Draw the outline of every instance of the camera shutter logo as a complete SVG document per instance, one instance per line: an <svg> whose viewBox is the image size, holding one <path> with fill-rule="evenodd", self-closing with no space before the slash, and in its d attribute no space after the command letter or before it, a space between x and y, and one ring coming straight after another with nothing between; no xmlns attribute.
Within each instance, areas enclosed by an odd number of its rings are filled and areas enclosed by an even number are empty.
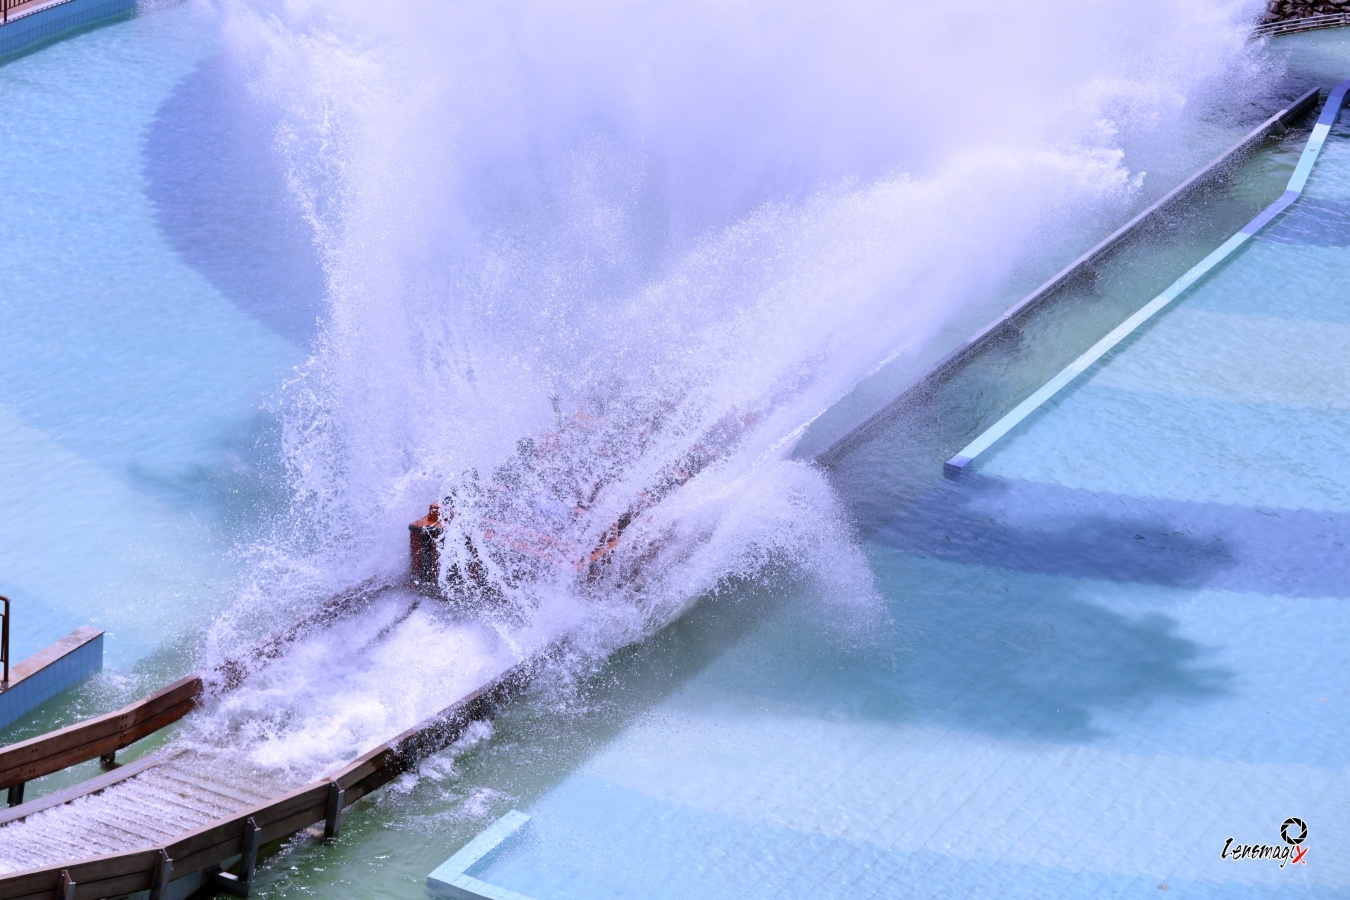
<svg viewBox="0 0 1350 900"><path fill-rule="evenodd" d="M1232 836L1226 840L1221 851L1221 858L1241 861L1258 860L1275 861L1282 870L1288 865L1306 865L1307 848L1304 843L1308 836L1309 828L1301 818L1289 817L1281 825L1279 831L1282 844L1270 844L1258 843L1248 844L1238 843Z"/></svg>

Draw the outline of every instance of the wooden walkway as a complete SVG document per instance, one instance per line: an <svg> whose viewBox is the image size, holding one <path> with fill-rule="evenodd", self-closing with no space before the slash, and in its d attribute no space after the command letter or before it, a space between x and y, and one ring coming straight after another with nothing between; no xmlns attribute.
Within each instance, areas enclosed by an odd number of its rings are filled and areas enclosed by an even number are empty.
<svg viewBox="0 0 1350 900"><path fill-rule="evenodd" d="M0 870L3 874L58 865L69 865L71 861L160 845L217 820L265 805L269 797L281 795L297 786L272 773L240 770L234 754L194 750L154 754L148 766L133 764L109 773L117 778L99 791L99 786L70 801L41 808L38 800L30 812L17 807L0 829L5 851Z"/></svg>

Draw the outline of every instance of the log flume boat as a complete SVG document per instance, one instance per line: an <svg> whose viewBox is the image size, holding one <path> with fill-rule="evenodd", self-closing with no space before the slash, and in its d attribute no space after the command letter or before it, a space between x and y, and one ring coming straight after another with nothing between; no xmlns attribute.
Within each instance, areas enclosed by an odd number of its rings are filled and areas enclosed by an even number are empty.
<svg viewBox="0 0 1350 900"><path fill-rule="evenodd" d="M191 675L115 712L0 748L0 789L7 789L10 806L0 809L0 900L89 900L147 893L151 900L220 894L248 897L259 859L299 831L324 841L339 837L344 812L354 803L459 739L473 722L490 718L568 650L568 634L546 635L523 656L492 640L481 619L518 614L522 587L542 572L571 579L584 588L636 576L655 553L650 529L632 539L660 502L731 451L757 416L728 416L694 442L676 461L656 468L639 491L604 465L577 466L575 447L597 420L581 410L538 439L521 441L514 454L485 480L472 471L410 527L410 564L406 579L368 581L319 603L309 612L208 672ZM319 776L261 770L236 746L215 746L178 737L127 764L117 765L116 754L236 692L305 641L319 641L348 622L376 623L375 641L403 628L414 611L429 604L449 615L448 624L487 648L464 680L457 699L393 737ZM27 783L97 758L105 772L67 788L24 801Z"/></svg>

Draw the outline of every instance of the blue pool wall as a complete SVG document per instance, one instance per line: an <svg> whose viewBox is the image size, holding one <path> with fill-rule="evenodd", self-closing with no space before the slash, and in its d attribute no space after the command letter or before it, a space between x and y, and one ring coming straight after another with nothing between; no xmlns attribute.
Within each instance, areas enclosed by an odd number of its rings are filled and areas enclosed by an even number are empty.
<svg viewBox="0 0 1350 900"><path fill-rule="evenodd" d="M19 16L0 27L0 62L28 52L90 27L132 15L136 11L137 0L67 0Z"/></svg>
<svg viewBox="0 0 1350 900"><path fill-rule="evenodd" d="M84 634L85 629L80 629L58 644L38 655L50 654L56 657L27 675L16 678L25 663L11 669L11 686L0 693L0 734L24 716L60 693L76 685L101 670L103 661L103 632ZM68 643L75 645L65 652L61 653L60 644Z"/></svg>

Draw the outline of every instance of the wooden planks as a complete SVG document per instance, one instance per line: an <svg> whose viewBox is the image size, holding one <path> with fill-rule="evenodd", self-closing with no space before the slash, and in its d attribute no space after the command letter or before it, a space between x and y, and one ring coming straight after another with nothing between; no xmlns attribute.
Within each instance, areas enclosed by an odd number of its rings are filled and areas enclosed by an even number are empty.
<svg viewBox="0 0 1350 900"><path fill-rule="evenodd" d="M458 701L319 781L182 835L170 843L36 869L0 877L0 900L31 900L54 897L65 873L74 884L74 897L82 900L148 890L166 855L172 878L177 879L215 868L243 851L250 818L258 826L261 844L280 840L326 819L338 824L329 804L337 797L338 813L457 740L471 722L487 718L527 688L545 663L565 650L565 638L508 669ZM189 676L122 710L0 750L0 789L115 751L183 717L200 703L204 684L202 676ZM274 658L286 644L320 624L362 610L385 586L368 583L334 599L217 673L228 688L247 669Z"/></svg>
<svg viewBox="0 0 1350 900"><path fill-rule="evenodd" d="M76 898L99 898L149 889L154 872L162 861L159 854L162 849L171 861L172 878L179 878L208 869L242 852L247 820L252 817L261 829L261 843L279 840L323 819L330 783L324 781L300 789L272 802L189 833L162 847L144 848L72 863L63 863L0 878L0 899L5 900L26 900L38 897L51 898L64 871L76 884Z"/></svg>
<svg viewBox="0 0 1350 900"><path fill-rule="evenodd" d="M163 849L171 861L172 878L182 878L217 866L242 852L249 818L261 829L261 844L277 841L324 820L336 784L343 809L417 765L422 760L456 741L471 722L488 717L527 688L545 662L565 647L561 641L532 658L514 666L445 709L324 778L276 799L190 832L162 847L140 848L122 853L0 876L0 900L35 900L55 897L64 871L74 882L76 899L99 898L149 889ZM200 679L186 679L141 702L172 703L175 697L190 696L194 703L200 692ZM128 711L103 718L107 721Z"/></svg>
<svg viewBox="0 0 1350 900"><path fill-rule="evenodd" d="M147 890L150 886L152 872L157 860L157 849L149 849L92 858L78 863L33 870L6 877L0 884L0 896L8 900L50 900L54 895L63 871L68 872L71 880L75 882L75 897L79 900L94 900L123 893Z"/></svg>
<svg viewBox="0 0 1350 900"><path fill-rule="evenodd" d="M203 688L201 676L186 677L147 697L120 710L0 749L0 789L19 784L119 750L181 719L199 704Z"/></svg>
<svg viewBox="0 0 1350 900"><path fill-rule="evenodd" d="M260 843L264 844L287 837L323 819L327 802L329 787L327 780L306 786L268 803L216 822L183 836L165 847L173 861L174 875L179 877L201 871L242 853L247 821L251 818L261 830ZM4 883L0 878L0 898L5 898Z"/></svg>
<svg viewBox="0 0 1350 900"><path fill-rule="evenodd" d="M1263 24L1251 30L1254 37L1262 37L1350 25L1350 13L1336 12L1284 20Z"/></svg>
<svg viewBox="0 0 1350 900"><path fill-rule="evenodd" d="M202 675L192 675L118 711L0 749L0 790L115 752L181 719L199 705L204 688ZM320 626L362 611L390 585L370 579L334 597L238 657L228 660L212 674L224 691L236 687L248 673L278 657L289 644Z"/></svg>
<svg viewBox="0 0 1350 900"><path fill-rule="evenodd" d="M159 750L129 764L121 766L100 776L76 784L38 799L4 810L0 810L0 826L23 819L38 812L70 802L81 797L98 793L120 782L133 777L173 756L169 750Z"/></svg>

